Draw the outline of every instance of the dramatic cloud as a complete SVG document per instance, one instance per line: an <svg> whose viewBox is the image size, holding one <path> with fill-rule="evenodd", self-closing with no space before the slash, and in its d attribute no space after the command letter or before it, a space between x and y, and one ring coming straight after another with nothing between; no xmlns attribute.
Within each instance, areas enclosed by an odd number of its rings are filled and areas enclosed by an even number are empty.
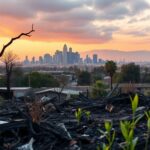
<svg viewBox="0 0 150 150"><path fill-rule="evenodd" d="M0 14L1 20L0 24L1 28L0 31L1 35L6 36L14 33L23 31L33 23L35 24L36 28L36 32L34 36L35 40L60 41L70 41L80 43L104 43L113 39L114 35L118 33L122 34L126 34L140 36L148 36L145 29L143 32L137 30L132 26L127 27L128 24L132 25L136 22L140 22L147 21L149 18L145 16L145 12L150 8L150 6L147 0L92 0L31 0L6 0L4 1L0 1ZM143 15L140 20L134 16ZM123 30L128 30L130 31L120 33ZM147 25L144 27L147 28Z"/></svg>

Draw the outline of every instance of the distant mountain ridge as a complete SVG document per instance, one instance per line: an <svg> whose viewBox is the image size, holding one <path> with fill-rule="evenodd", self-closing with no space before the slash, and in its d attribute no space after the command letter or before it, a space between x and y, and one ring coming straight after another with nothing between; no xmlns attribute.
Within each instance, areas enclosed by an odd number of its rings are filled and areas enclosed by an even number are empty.
<svg viewBox="0 0 150 150"><path fill-rule="evenodd" d="M135 62L133 61L140 61L145 62L143 61L150 62L150 51L146 50L139 50L133 51L129 51L113 50L107 49L105 50L92 50L84 52L81 53L81 55L85 57L86 55L93 56L91 55L96 54L100 57L99 58L105 59L103 60L108 60L123 61L131 62L131 61Z"/></svg>

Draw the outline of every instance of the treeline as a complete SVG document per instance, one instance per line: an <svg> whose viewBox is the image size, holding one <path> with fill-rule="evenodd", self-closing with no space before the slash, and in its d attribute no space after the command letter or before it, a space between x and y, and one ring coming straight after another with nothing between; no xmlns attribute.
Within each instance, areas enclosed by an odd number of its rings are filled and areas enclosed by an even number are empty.
<svg viewBox="0 0 150 150"><path fill-rule="evenodd" d="M11 81L10 85L16 87L27 87L29 86L34 88L47 87L55 87L59 86L59 81L51 75L49 74L44 74L36 72L33 72L24 74L21 68L17 67L19 68L15 67L17 68L14 68L13 73L12 71ZM6 76L1 76L0 81L0 86L6 86Z"/></svg>
<svg viewBox="0 0 150 150"><path fill-rule="evenodd" d="M107 61L109 62L106 62L105 66L98 67L94 68L92 72L84 71L80 71L78 75L78 85L90 85L94 83L98 80L103 80L105 76L109 76L112 77L112 82L115 83L150 83L150 73L149 68L145 67L139 67L141 66L134 64L136 63L131 63L125 64L120 67L117 67L116 63L112 61Z"/></svg>

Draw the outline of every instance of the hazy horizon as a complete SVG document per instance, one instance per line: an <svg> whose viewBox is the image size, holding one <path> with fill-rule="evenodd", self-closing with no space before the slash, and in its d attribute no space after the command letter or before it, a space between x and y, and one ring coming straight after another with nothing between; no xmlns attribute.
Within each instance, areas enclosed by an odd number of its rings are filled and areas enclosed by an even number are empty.
<svg viewBox="0 0 150 150"><path fill-rule="evenodd" d="M34 24L35 33L34 31L31 37L25 37L20 39L12 44L9 48L9 50L13 50L22 60L26 55L35 56L37 57L46 53L54 54L54 51L58 49L61 50L65 42L70 48L70 46L76 51L83 53L90 50L101 49L113 50L130 51L145 50L150 51L150 33L148 32L150 28L149 26L150 22L150 1L146 0L134 0L136 1L126 0L122 1L118 0L82 0L84 1L76 0L58 0L52 1L46 0L40 1L42 0L6 0L4 1L0 1L0 15L1 19L0 26L0 49L5 44L13 37L23 32L28 32L31 28L32 24Z"/></svg>
<svg viewBox="0 0 150 150"><path fill-rule="evenodd" d="M150 52L150 51L146 50L137 50L131 51L125 50L127 51L108 49L102 49L89 50L82 52L80 52L77 50L73 49L73 52L79 52L81 56L83 58L87 57L85 56L87 55L91 57L91 59L93 54L97 54L99 58L103 59L104 60L124 61L129 62L135 61L138 62L142 61L140 62L150 62L149 60ZM48 53L43 52L42 54L37 56L34 55L29 55L24 56L21 60L24 60L26 56L27 56L31 61L32 57L35 56L36 59L37 61L39 58L39 56L44 56L44 54L48 54L47 53L51 55L52 56L55 54L53 53L54 54L47 52ZM62 51L62 49L60 49L58 50Z"/></svg>

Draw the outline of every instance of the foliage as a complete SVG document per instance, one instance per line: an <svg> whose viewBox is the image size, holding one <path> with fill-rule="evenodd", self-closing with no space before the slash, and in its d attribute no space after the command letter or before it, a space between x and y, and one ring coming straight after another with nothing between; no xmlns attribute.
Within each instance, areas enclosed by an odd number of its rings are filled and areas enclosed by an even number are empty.
<svg viewBox="0 0 150 150"><path fill-rule="evenodd" d="M124 138L126 142L124 147L122 148L125 150L134 150L138 140L138 137L135 137L134 139L134 131L135 125L133 125L133 122L127 121L121 121L120 124L121 131Z"/></svg>
<svg viewBox="0 0 150 150"><path fill-rule="evenodd" d="M145 113L145 114L147 118L147 138L146 139L145 150L148 150L148 146L150 137L150 110L146 112Z"/></svg>
<svg viewBox="0 0 150 150"><path fill-rule="evenodd" d="M111 86L110 84L111 88L112 91L112 79L117 69L117 66L115 62L111 60L112 61L107 61L105 64L105 69L109 76L110 76L111 80Z"/></svg>
<svg viewBox="0 0 150 150"><path fill-rule="evenodd" d="M144 83L150 83L150 77L149 68L148 67L144 67L142 71L141 72L141 81L139 82Z"/></svg>
<svg viewBox="0 0 150 150"><path fill-rule="evenodd" d="M134 117L137 107L138 107L139 99L138 95L136 94L133 100L130 96L131 101L132 111L133 117Z"/></svg>
<svg viewBox="0 0 150 150"><path fill-rule="evenodd" d="M5 76L1 76L0 79L0 85L1 87L5 87L6 85L6 81Z"/></svg>
<svg viewBox="0 0 150 150"><path fill-rule="evenodd" d="M138 141L138 137L134 137L134 133L135 127L138 122L141 118L143 116L140 116L136 118L135 117L135 113L137 109L139 101L139 98L137 94L136 94L133 100L131 97L132 116L132 121L120 121L120 125L121 131L126 143L124 147L122 148L125 150L135 150L136 145Z"/></svg>
<svg viewBox="0 0 150 150"><path fill-rule="evenodd" d="M78 108L75 112L75 116L78 122L79 125L81 122L82 117L85 116L87 120L88 121L89 121L91 116L91 112L89 111L83 110L80 108Z"/></svg>
<svg viewBox="0 0 150 150"><path fill-rule="evenodd" d="M15 69L12 71L12 79L11 86L18 87L24 86L22 84L24 75L23 71L21 67L22 66L18 66L13 68Z"/></svg>
<svg viewBox="0 0 150 150"><path fill-rule="evenodd" d="M100 80L96 81L96 82L92 87L92 97L95 98L102 97L106 95L106 85L103 85L105 84L101 81Z"/></svg>
<svg viewBox="0 0 150 150"><path fill-rule="evenodd" d="M23 83L21 83L25 86L29 86L30 83L30 86L34 88L47 87L54 87L59 86L59 82L52 76L48 74L44 74L36 72L31 72L33 73L27 74L24 76Z"/></svg>
<svg viewBox="0 0 150 150"><path fill-rule="evenodd" d="M95 67L92 72L92 83L94 83L98 80L102 80L102 79L105 75L106 74L104 66L99 66L101 67Z"/></svg>
<svg viewBox="0 0 150 150"><path fill-rule="evenodd" d="M84 112L88 121L89 119L90 121L91 113L90 111L84 111Z"/></svg>
<svg viewBox="0 0 150 150"><path fill-rule="evenodd" d="M129 82L136 83L140 82L140 66L139 65L135 65L135 63L130 63L128 64L122 65L121 70L121 82Z"/></svg>
<svg viewBox="0 0 150 150"><path fill-rule="evenodd" d="M115 62L111 60L112 61L107 61L105 64L105 69L106 71L109 75L111 78L113 76L117 69L117 66Z"/></svg>
<svg viewBox="0 0 150 150"><path fill-rule="evenodd" d="M138 137L135 137L134 135L134 131L136 127L136 126L139 121L144 115L135 116L135 112L136 112L138 107L139 99L138 95L136 94L133 99L132 97L131 99L132 117L131 121L123 120L125 121L120 121L120 128L122 135L125 140L126 141L120 144L120 145L123 150L135 150L138 141ZM100 138L101 139L105 137L106 141L107 139L106 143L98 144L97 150L109 150L113 149L112 146L115 140L116 134L115 135L115 131L112 127L112 122L110 121L105 121L104 123L105 131L98 129L99 132L103 134L102 135ZM148 128L146 142L145 146L145 150L148 150L148 145L150 134L150 111L148 111L144 113L147 118L147 130Z"/></svg>
<svg viewBox="0 0 150 150"><path fill-rule="evenodd" d="M91 74L90 73L86 71L83 71L79 73L78 78L78 85L90 85L91 83Z"/></svg>
<svg viewBox="0 0 150 150"><path fill-rule="evenodd" d="M100 133L102 133L104 137L106 137L108 144L104 143L102 145L102 150L110 150L114 142L115 138L115 132L112 127L112 122L108 121L106 121L104 122L105 130L107 131L103 131L99 129ZM98 149L100 149L100 145L99 144Z"/></svg>
<svg viewBox="0 0 150 150"><path fill-rule="evenodd" d="M78 122L79 125L81 121L82 113L83 113L81 108L78 108L75 112L75 116Z"/></svg>

